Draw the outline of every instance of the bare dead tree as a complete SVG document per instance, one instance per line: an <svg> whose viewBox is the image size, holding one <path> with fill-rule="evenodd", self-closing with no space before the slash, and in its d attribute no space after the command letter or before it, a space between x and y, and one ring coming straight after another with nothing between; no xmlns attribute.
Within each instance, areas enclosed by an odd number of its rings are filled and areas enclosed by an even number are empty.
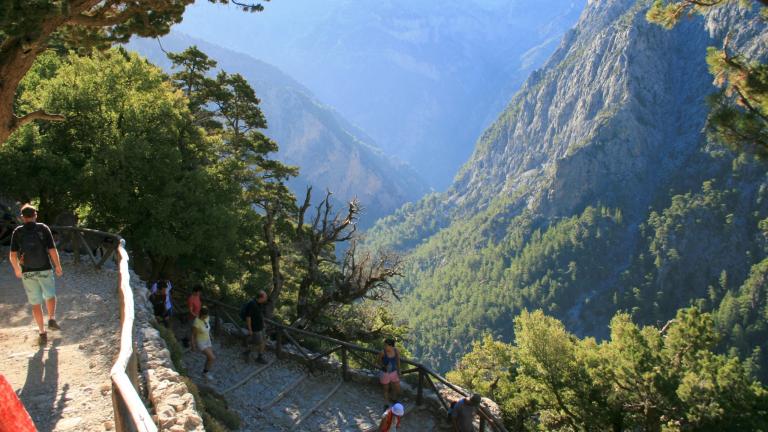
<svg viewBox="0 0 768 432"><path fill-rule="evenodd" d="M392 282L393 278L402 277L403 261L399 254L389 252L381 253L374 253L370 251L359 252L357 239L352 239L346 252L339 271L330 276L330 280L323 287L322 293L310 302L303 317L308 322L315 321L331 304L340 304L347 305L363 299L382 301L388 301L392 296L399 301L400 297Z"/></svg>
<svg viewBox="0 0 768 432"><path fill-rule="evenodd" d="M350 201L345 212L332 215L331 192L327 190L325 197L315 208L315 213L310 226L305 226L305 215L311 204L311 196L312 188L308 187L303 205L298 209L296 231L297 247L305 261L305 273L300 283L297 304L297 319L306 321L310 308L311 289L313 285L323 285L327 282L325 276L321 270L321 264L326 263L336 264L334 252L336 244L351 240L356 230L356 223L361 207L356 198Z"/></svg>

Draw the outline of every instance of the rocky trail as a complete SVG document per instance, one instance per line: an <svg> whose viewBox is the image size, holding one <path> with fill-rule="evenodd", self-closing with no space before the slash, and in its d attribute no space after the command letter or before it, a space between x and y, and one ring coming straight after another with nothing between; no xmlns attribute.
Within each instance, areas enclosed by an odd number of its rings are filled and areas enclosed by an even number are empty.
<svg viewBox="0 0 768 432"><path fill-rule="evenodd" d="M201 374L205 357L199 353L186 351L184 361L190 375L195 382L211 387L225 396L231 406L242 418L242 431L284 432L290 431L357 432L367 431L377 426L384 409L384 400L379 386L366 385L352 381L343 382L338 372L311 372L303 365L287 359L278 359L269 351L266 356L268 366L244 360L240 347L214 341L214 349L217 359L212 371L213 379L204 379ZM441 432L450 430L448 422L435 416L433 412L417 406L411 398L403 398L402 402L407 409L399 432Z"/></svg>
<svg viewBox="0 0 768 432"><path fill-rule="evenodd" d="M117 271L109 268L97 270L90 264L75 265L65 253L62 258L64 276L57 279L57 319L62 331L48 331L48 343L42 347L38 343L37 332L21 281L15 277L7 259L0 260L0 370L27 408L39 431L101 431L114 429L111 393L110 369L118 351L119 319L119 303L116 296Z"/></svg>

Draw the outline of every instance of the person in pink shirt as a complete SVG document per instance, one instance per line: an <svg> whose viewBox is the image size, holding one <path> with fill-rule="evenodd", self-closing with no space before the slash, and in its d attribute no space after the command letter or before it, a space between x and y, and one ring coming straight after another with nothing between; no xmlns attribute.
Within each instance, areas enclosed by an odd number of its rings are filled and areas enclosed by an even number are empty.
<svg viewBox="0 0 768 432"><path fill-rule="evenodd" d="M202 286L198 284L192 288L192 294L188 297L187 302L187 307L188 305L190 323L194 323L195 319L199 317L202 305L201 298ZM196 341L194 337L191 338L192 349L195 350L197 349ZM190 333L192 333L192 330L190 326Z"/></svg>
<svg viewBox="0 0 768 432"><path fill-rule="evenodd" d="M190 315L190 320L193 320L199 316L200 310L202 305L201 298L202 286L198 284L192 288L192 294L188 297L187 302L188 307Z"/></svg>

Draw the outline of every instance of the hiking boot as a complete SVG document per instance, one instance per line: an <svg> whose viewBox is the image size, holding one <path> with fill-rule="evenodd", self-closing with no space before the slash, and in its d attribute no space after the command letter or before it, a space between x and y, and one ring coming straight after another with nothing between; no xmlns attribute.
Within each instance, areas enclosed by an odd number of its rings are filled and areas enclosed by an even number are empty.
<svg viewBox="0 0 768 432"><path fill-rule="evenodd" d="M266 364L268 363L261 355L257 357L255 361L258 363L262 364Z"/></svg>
<svg viewBox="0 0 768 432"><path fill-rule="evenodd" d="M40 336L39 337L38 341L39 345L45 345L47 342L47 333L42 333L38 335Z"/></svg>
<svg viewBox="0 0 768 432"><path fill-rule="evenodd" d="M58 324L55 319L49 319L48 322L48 328L54 330L61 330L60 326Z"/></svg>

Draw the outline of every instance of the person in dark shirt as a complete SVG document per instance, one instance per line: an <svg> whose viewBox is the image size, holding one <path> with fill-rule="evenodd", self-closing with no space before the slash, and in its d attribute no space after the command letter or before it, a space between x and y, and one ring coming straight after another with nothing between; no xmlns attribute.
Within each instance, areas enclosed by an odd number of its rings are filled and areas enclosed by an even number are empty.
<svg viewBox="0 0 768 432"><path fill-rule="evenodd" d="M169 323L170 311L167 305L167 282L162 280L157 283L156 290L150 295L149 299L153 307L153 313L158 321L167 327Z"/></svg>
<svg viewBox="0 0 768 432"><path fill-rule="evenodd" d="M450 415L453 427L456 432L474 432L474 418L483 398L478 394L474 394L469 398L463 398L457 401L450 409Z"/></svg>
<svg viewBox="0 0 768 432"><path fill-rule="evenodd" d="M264 308L268 301L268 296L263 290L258 293L256 298L248 302L244 307L243 316L248 334L248 350L243 353L246 360L250 359L251 349L251 345L257 345L258 355L255 361L262 364L267 363L263 355L265 351L264 312Z"/></svg>
<svg viewBox="0 0 768 432"><path fill-rule="evenodd" d="M37 210L32 206L27 204L21 208L21 214L24 224L14 230L11 239L11 250L9 259L17 278L21 279L28 298L28 302L32 307L32 313L39 330L39 343L44 344L47 340L47 334L43 321L42 303L45 302L48 315L48 328L55 330L60 330L55 314L56 310L56 295L54 274L60 278L63 274L60 259L54 241L53 236L47 225L37 222Z"/></svg>

